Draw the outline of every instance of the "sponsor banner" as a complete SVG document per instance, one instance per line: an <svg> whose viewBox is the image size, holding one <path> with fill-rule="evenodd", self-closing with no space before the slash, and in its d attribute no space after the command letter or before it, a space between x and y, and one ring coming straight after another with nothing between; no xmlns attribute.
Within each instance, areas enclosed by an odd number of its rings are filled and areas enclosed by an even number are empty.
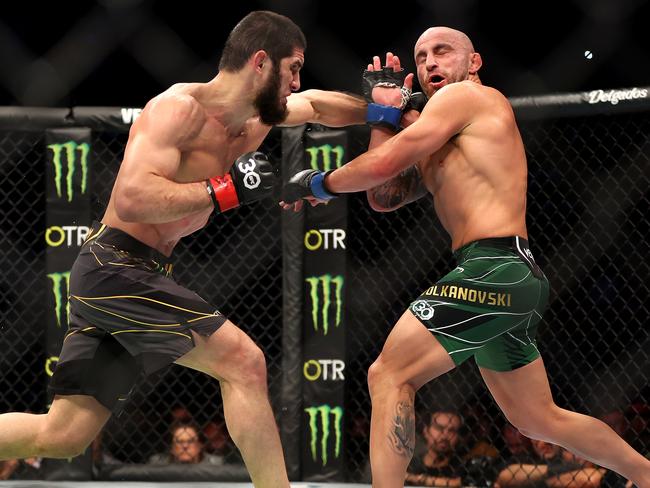
<svg viewBox="0 0 650 488"><path fill-rule="evenodd" d="M345 278L343 274L328 274L308 276L304 279L307 285L306 295L307 313L306 320L309 324L308 329L311 335L320 335L327 336L332 332L336 332L341 325L343 320L343 313L344 291Z"/></svg>
<svg viewBox="0 0 650 488"><path fill-rule="evenodd" d="M93 107L86 106L82 107L72 107L72 115L75 125L89 128L93 130L104 131L113 131L119 133L124 133L128 132L132 124L136 122L143 109L136 107Z"/></svg>
<svg viewBox="0 0 650 488"><path fill-rule="evenodd" d="M70 274L70 270L80 248L89 232L91 221L90 175L91 157L91 130L86 128L47 129L45 139L46 189L46 225L43 236L46 246L46 273L47 300L46 315L47 333L46 356L43 370L48 377L53 374L68 325L69 315L69 305L68 301Z"/></svg>
<svg viewBox="0 0 650 488"><path fill-rule="evenodd" d="M345 361L341 359L307 359L303 365L303 375L306 380L311 382L318 381L345 381Z"/></svg>
<svg viewBox="0 0 650 488"><path fill-rule="evenodd" d="M608 103L612 105L616 105L621 101L630 101L648 98L649 89L645 88L640 88L634 87L629 89L595 90L586 93L586 99L589 104Z"/></svg>
<svg viewBox="0 0 650 488"><path fill-rule="evenodd" d="M650 87L631 87L619 89L598 89L584 92L564 93L558 93L535 96L516 97L508 98L518 118L533 119L556 117L595 115L599 113L609 114L646 111L650 105Z"/></svg>
<svg viewBox="0 0 650 488"><path fill-rule="evenodd" d="M304 420L307 426L304 430L303 443L306 449L303 459L303 472L311 471L333 476L341 462L344 450L343 430L344 426L344 410L342 406L329 403L311 405L304 408Z"/></svg>
<svg viewBox="0 0 650 488"><path fill-rule="evenodd" d="M345 250L346 246L345 242L346 236L346 231L343 229L338 229L321 228L317 229L310 229L306 231L304 238L304 247L309 251L314 251Z"/></svg>
<svg viewBox="0 0 650 488"><path fill-rule="evenodd" d="M333 200L327 205L307 208L304 221L303 248L304 297L303 306L303 360L302 375L304 412L302 422L302 475L304 480L319 480L336 481L344 479L343 439L345 367L345 335L346 275L347 197L343 196ZM305 167L322 171L329 171L340 167L348 161L346 131L309 131L304 135Z"/></svg>

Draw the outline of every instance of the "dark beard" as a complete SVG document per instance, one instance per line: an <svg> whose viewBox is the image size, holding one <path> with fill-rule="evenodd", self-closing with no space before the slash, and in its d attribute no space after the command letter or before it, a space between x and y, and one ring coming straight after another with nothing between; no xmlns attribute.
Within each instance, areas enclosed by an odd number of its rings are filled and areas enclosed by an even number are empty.
<svg viewBox="0 0 650 488"><path fill-rule="evenodd" d="M287 116L287 107L282 105L278 94L280 89L280 80L279 65L275 65L268 81L257 96L254 102L254 106L259 113L261 122L267 125L275 125L284 121Z"/></svg>

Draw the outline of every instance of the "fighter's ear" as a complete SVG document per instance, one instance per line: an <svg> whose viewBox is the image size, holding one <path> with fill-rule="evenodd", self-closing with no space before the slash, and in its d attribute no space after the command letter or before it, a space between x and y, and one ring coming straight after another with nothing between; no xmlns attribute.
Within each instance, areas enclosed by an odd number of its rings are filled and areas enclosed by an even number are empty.
<svg viewBox="0 0 650 488"><path fill-rule="evenodd" d="M469 74L475 74L478 72L482 65L482 59L480 55L480 54L475 52L471 54L469 72Z"/></svg>
<svg viewBox="0 0 650 488"><path fill-rule="evenodd" d="M269 59L268 54L263 50L258 50L253 54L252 59L252 63L254 68L261 71L264 65Z"/></svg>

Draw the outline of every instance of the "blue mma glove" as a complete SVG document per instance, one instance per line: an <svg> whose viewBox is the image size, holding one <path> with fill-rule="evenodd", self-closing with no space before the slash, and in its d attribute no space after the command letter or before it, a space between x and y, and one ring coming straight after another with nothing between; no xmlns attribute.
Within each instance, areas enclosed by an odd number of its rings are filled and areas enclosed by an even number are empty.
<svg viewBox="0 0 650 488"><path fill-rule="evenodd" d="M403 86L406 75L404 69L397 72L391 68L385 67L380 70L364 70L362 81L362 89L365 100L368 101L368 110L366 118L368 125L384 127L395 131L399 130L402 110L407 104L410 99L411 91ZM375 103L372 94L374 87L399 88L402 96L400 107L397 107Z"/></svg>

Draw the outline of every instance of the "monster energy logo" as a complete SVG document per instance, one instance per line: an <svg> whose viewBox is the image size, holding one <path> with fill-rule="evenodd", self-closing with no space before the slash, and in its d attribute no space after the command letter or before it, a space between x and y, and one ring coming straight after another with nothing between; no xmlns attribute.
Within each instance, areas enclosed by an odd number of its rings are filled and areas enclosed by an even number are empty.
<svg viewBox="0 0 650 488"><path fill-rule="evenodd" d="M86 194L88 170L88 157L90 150L90 146L87 142L79 144L74 141L68 141L64 143L50 144L47 147L53 151L52 163L54 167L54 172L55 184L58 198L62 198L63 158L63 153L65 149L67 164L65 181L66 185L65 189L66 193L67 201L71 202L74 196L73 178L76 170L77 154L78 152L81 171L81 193Z"/></svg>
<svg viewBox="0 0 650 488"><path fill-rule="evenodd" d="M342 431L343 407L331 407L326 404L303 409L309 414L310 444L312 459L316 462L318 458L318 440L320 435L321 462L324 467L328 461L328 443L330 436L330 430L333 425L334 431L334 455L337 459L340 455L342 440Z"/></svg>
<svg viewBox="0 0 650 488"><path fill-rule="evenodd" d="M309 277L304 280L309 284L312 307L311 311L314 330L318 332L319 324L319 314L324 336L328 333L330 321L330 309L333 304L336 309L334 326L338 327L341 321L342 307L342 295L344 280L342 275L333 276L329 274L324 275ZM334 295L334 304L332 301L332 287Z"/></svg>
<svg viewBox="0 0 650 488"><path fill-rule="evenodd" d="M70 310L69 307L69 302L66 295L62 293L62 285L65 281L66 291L69 290L69 283L70 271L66 272L62 272L48 273L47 276L52 282L52 292L54 296L55 306L55 313L57 321L57 326L61 327L62 308L65 300L66 312L66 326L68 323Z"/></svg>
<svg viewBox="0 0 650 488"><path fill-rule="evenodd" d="M335 164L335 168L340 168L342 165L344 154L344 148L340 145L333 146L329 144L311 147L305 149L310 156L310 165L312 169L322 171L330 171L333 167L332 154L334 154L336 158L334 162ZM319 167L319 153L322 153L322 160L323 168Z"/></svg>

